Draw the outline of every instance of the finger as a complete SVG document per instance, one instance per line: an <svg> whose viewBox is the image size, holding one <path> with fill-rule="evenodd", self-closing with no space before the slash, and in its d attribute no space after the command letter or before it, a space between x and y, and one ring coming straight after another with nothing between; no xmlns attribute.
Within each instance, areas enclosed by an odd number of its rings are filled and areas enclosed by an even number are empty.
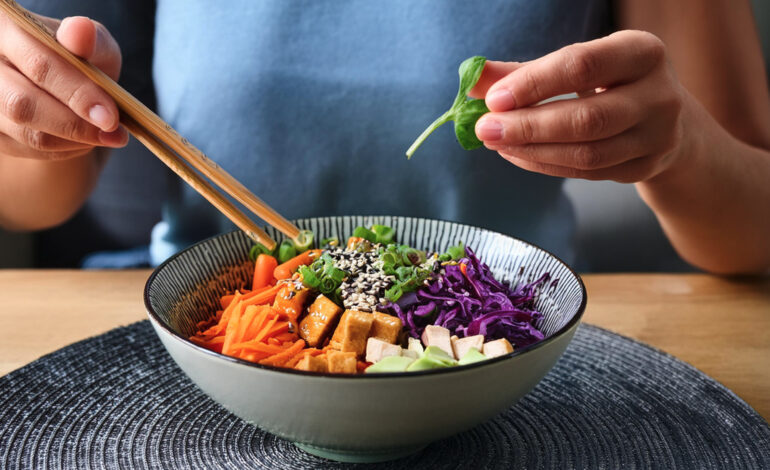
<svg viewBox="0 0 770 470"><path fill-rule="evenodd" d="M630 160L615 166L592 170L585 170L572 167L555 165L522 159L515 156L501 153L505 159L522 169L555 177L585 179L594 181L605 180L611 180L622 183L633 183L646 180L654 176L660 172L660 158L645 156Z"/></svg>
<svg viewBox="0 0 770 470"><path fill-rule="evenodd" d="M481 117L476 124L476 136L493 148L497 147L533 143L557 143L590 141L608 138L631 128L640 121L642 114L637 96L644 90L638 90L632 84L624 88L597 94L585 98L555 101L543 105L504 112L490 112Z"/></svg>
<svg viewBox="0 0 770 470"><path fill-rule="evenodd" d="M537 163L576 168L580 170L594 170L614 166L645 155L651 151L651 145L647 138L650 134L638 128L634 128L611 138L592 142L568 143L527 144L502 148L497 151L519 159Z"/></svg>
<svg viewBox="0 0 770 470"><path fill-rule="evenodd" d="M118 80L122 61L121 52L116 40L102 24L85 17L76 16L63 19L57 31L57 40L73 53L85 59L104 72L114 80Z"/></svg>
<svg viewBox="0 0 770 470"><path fill-rule="evenodd" d="M477 83L469 93L469 97L481 99L485 97L489 88L495 83L523 65L522 63L512 62L486 61L481 75Z"/></svg>
<svg viewBox="0 0 770 470"><path fill-rule="evenodd" d="M114 131L118 125L119 117L117 107L107 93L60 57L25 32L17 28L7 28L2 39L13 46L4 48L4 53L8 61L31 81L71 109L82 118L105 131ZM61 35L72 40L75 36L73 24L83 31L77 31L78 38L87 40L90 34L91 48L90 53L95 55L99 51L111 48L109 45L99 44L96 26L89 19L74 21L64 21L59 30L64 30ZM84 27L83 23L90 25L90 33Z"/></svg>
<svg viewBox="0 0 770 470"><path fill-rule="evenodd" d="M119 143L115 138L121 133L126 133L123 129L119 128L112 132L105 132L83 120L71 110L46 93L35 86L25 77L18 72L4 65L0 66L0 114L13 123L21 127L26 127L68 140L93 145L101 145L113 147L123 146L127 141L127 135Z"/></svg>
<svg viewBox="0 0 770 470"><path fill-rule="evenodd" d="M49 151L42 151L34 149L27 145L20 143L14 138L4 134L0 134L0 147L3 155L11 157L32 159L37 160L51 160L53 161L64 160L85 155L94 149L88 145L78 149L73 148L68 150L60 149Z"/></svg>
<svg viewBox="0 0 770 470"><path fill-rule="evenodd" d="M603 87L609 87L631 82L646 74L665 59L665 49L663 43L652 34L638 31L621 31L606 37L583 43L570 45L536 60L530 62L514 71L491 86L486 95L486 103L491 111L504 111L529 106L551 97Z"/></svg>

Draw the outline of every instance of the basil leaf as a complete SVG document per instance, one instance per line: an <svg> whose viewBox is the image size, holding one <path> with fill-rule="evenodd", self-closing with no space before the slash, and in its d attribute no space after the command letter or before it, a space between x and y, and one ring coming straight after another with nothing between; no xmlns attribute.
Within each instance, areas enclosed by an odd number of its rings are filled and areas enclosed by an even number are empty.
<svg viewBox="0 0 770 470"><path fill-rule="evenodd" d="M471 150L482 146L484 144L478 138L475 133L475 124L481 116L489 112L484 100L480 99L474 99L464 102L455 112L454 127L458 141L465 150Z"/></svg>
<svg viewBox="0 0 770 470"><path fill-rule="evenodd" d="M480 105L484 100L467 99L467 95L478 81L483 70L486 59L480 56L476 56L465 60L459 67L460 84L457 95L451 108L430 124L408 149L406 153L407 159L411 157L419 146L440 126L451 121L455 121L455 133L460 144L467 150L473 149L482 145L481 141L475 136L475 122L485 113L489 111L484 104L483 111Z"/></svg>
<svg viewBox="0 0 770 470"><path fill-rule="evenodd" d="M465 101L467 96L476 84L481 76L486 60L486 58L481 56L474 56L463 61L459 68L460 84L458 94L455 100L453 107L458 105Z"/></svg>

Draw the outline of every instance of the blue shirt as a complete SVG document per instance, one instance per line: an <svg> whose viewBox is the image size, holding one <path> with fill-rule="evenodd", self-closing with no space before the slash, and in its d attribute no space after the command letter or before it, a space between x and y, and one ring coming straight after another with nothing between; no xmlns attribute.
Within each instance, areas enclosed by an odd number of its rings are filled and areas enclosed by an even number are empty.
<svg viewBox="0 0 770 470"><path fill-rule="evenodd" d="M607 0L490 0L482 2L439 0L400 0L378 1L348 0L234 0L218 3L202 0L156 0L153 76L159 114L194 144L287 218L351 214L385 214L438 218L481 226L532 241L572 263L573 211L561 188L562 180L521 170L485 148L467 152L457 144L451 124L438 129L408 162L403 153L422 130L451 105L458 87L457 67L467 56L482 55L494 60L517 61L531 60L568 44L596 38L608 31L609 15ZM180 179L171 179L164 204L163 221L153 231L151 254L155 265L180 248L234 226ZM126 0L111 8L130 8ZM88 5L98 0L78 0Z"/></svg>

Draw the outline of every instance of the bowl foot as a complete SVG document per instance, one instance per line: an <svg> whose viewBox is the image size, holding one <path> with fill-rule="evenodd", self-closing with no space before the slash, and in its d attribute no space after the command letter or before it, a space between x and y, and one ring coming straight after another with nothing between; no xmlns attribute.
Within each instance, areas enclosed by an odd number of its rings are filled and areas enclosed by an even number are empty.
<svg viewBox="0 0 770 470"><path fill-rule="evenodd" d="M294 445L304 451L316 456L335 461L350 463L372 463L393 460L407 456L417 452L423 449L426 445L393 449L365 451L346 450L322 447L312 445L308 444L295 442Z"/></svg>

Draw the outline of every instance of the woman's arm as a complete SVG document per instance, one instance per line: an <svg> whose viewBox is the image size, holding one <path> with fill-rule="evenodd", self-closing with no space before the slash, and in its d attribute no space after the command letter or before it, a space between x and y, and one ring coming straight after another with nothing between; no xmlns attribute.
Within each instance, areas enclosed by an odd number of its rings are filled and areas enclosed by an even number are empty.
<svg viewBox="0 0 770 470"><path fill-rule="evenodd" d="M46 228L63 222L80 207L92 190L106 157L105 147L123 147L127 142L127 132L118 125L118 109L106 93L58 56L14 25L6 16L0 14L0 226L16 230L32 230ZM74 53L90 61L114 79L120 74L121 57L117 44L102 25L85 18L72 18L61 23L57 20L39 17L55 30L59 41Z"/></svg>
<svg viewBox="0 0 770 470"><path fill-rule="evenodd" d="M692 264L715 273L762 273L770 268L770 117L770 105L762 60L748 2L682 0L675 2L622 0L618 6L620 27L644 28L660 36L638 31L622 31L598 40L572 45L536 60L522 64L489 63L473 94L485 97L491 112L480 119L475 131L486 146L522 168L556 176L635 183L641 196L656 214L666 234L682 257ZM532 106L543 99L569 92L578 92L582 98Z"/></svg>
<svg viewBox="0 0 770 470"><path fill-rule="evenodd" d="M649 180L637 183L638 192L656 214L665 232L682 257L697 266L720 273L761 272L770 268L770 100L762 56L749 0L675 1L658 0L642 2L623 0L618 3L618 23L621 28L642 29L656 34L667 45L668 55L680 81L688 92L684 110L690 147L669 170Z"/></svg>

